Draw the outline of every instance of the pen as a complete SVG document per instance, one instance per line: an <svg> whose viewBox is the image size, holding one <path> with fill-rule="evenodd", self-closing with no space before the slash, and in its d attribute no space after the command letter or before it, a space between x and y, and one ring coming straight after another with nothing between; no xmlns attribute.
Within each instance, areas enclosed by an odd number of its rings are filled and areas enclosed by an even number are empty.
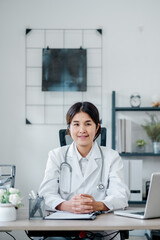
<svg viewBox="0 0 160 240"><path fill-rule="evenodd" d="M32 189L31 192L31 194L33 199L36 199L37 198L35 193Z"/></svg>
<svg viewBox="0 0 160 240"><path fill-rule="evenodd" d="M32 196L29 192L29 196L32 200Z"/></svg>

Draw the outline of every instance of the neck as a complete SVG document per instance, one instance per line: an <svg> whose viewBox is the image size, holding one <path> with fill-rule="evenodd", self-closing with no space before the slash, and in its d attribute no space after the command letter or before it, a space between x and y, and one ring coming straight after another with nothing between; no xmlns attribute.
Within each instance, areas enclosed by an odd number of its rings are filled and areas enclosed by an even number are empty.
<svg viewBox="0 0 160 240"><path fill-rule="evenodd" d="M90 146L91 145L87 146L82 146L76 145L78 151L81 155L82 157L86 157L91 149L92 147L92 145Z"/></svg>

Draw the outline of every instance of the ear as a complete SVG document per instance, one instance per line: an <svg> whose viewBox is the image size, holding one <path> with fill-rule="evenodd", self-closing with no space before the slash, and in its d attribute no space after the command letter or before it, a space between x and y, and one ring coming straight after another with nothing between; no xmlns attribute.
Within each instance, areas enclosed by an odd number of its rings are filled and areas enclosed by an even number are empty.
<svg viewBox="0 0 160 240"><path fill-rule="evenodd" d="M67 134L70 135L70 125L68 123L67 128Z"/></svg>
<svg viewBox="0 0 160 240"><path fill-rule="evenodd" d="M98 123L96 128L96 132L97 132L100 126L100 123Z"/></svg>

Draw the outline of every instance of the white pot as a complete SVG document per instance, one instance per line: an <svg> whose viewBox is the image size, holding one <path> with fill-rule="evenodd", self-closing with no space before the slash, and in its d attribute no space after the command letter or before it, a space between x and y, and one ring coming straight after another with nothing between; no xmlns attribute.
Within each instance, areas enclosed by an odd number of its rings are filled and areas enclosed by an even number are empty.
<svg viewBox="0 0 160 240"><path fill-rule="evenodd" d="M15 206L14 206L11 204L0 204L0 221L15 221L16 219L16 211Z"/></svg>

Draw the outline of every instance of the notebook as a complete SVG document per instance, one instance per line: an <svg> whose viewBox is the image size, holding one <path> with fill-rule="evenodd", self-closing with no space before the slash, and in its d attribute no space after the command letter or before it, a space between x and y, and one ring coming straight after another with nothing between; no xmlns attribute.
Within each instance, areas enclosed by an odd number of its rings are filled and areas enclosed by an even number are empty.
<svg viewBox="0 0 160 240"><path fill-rule="evenodd" d="M140 208L142 209L126 210L120 210L114 211L114 214L122 216L136 218L143 219L156 218L160 217L160 173L153 173L151 177L150 186L147 199L146 205L144 209Z"/></svg>
<svg viewBox="0 0 160 240"><path fill-rule="evenodd" d="M72 220L93 220L95 219L97 214L94 213L96 212L93 212L89 214L76 214L64 211L58 211L56 212L55 212L49 215L44 218L46 220L67 220L65 219Z"/></svg>

